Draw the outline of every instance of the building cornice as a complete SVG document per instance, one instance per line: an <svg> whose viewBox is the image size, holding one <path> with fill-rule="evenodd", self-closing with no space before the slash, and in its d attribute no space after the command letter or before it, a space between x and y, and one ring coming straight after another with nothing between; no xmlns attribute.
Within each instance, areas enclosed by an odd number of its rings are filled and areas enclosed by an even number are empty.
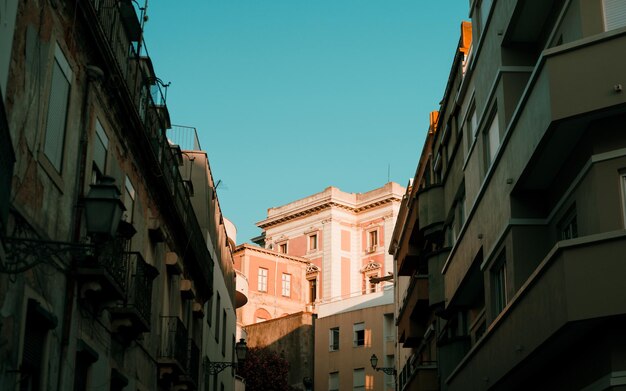
<svg viewBox="0 0 626 391"><path fill-rule="evenodd" d="M237 255L241 252L247 250L284 259L301 263L308 264L311 262L306 258L289 255L265 248L244 243L236 247L232 255Z"/></svg>
<svg viewBox="0 0 626 391"><path fill-rule="evenodd" d="M401 202L402 198L395 194L386 194L384 198L375 199L356 205L338 201L339 200L333 200L330 196L326 199L320 201L297 209L291 210L261 221L256 224L259 228L264 229L303 217L312 215L324 210L333 209L341 209L349 213L356 214L369 210L377 208L384 205L396 202Z"/></svg>

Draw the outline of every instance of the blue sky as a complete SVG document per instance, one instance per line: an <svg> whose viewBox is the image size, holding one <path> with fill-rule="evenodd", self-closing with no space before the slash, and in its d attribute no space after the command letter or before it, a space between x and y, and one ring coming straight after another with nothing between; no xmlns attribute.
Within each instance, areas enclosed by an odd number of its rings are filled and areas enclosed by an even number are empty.
<svg viewBox="0 0 626 391"><path fill-rule="evenodd" d="M165 82L172 82L166 98L173 124L197 127L202 148L208 152L214 179L222 181L218 193L223 212L238 228L237 243L246 242L261 231L253 224L265 218L267 209L319 192L332 185L349 192L365 192L387 183L389 167L390 179L403 185L413 176L427 129L429 112L438 109L459 37L461 20L468 20L468 0L192 0L183 2L151 1L148 5L145 39L158 76Z"/></svg>

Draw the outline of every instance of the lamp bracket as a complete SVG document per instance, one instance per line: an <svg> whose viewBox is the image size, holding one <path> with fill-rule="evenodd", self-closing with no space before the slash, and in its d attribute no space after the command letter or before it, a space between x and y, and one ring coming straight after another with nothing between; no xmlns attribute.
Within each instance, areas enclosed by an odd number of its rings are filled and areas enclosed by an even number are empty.
<svg viewBox="0 0 626 391"><path fill-rule="evenodd" d="M225 369L229 367L236 367L238 363L234 362L212 362L206 358L205 363L206 368L209 373L209 374L214 375L219 373Z"/></svg>
<svg viewBox="0 0 626 391"><path fill-rule="evenodd" d="M50 262L51 258L60 256L65 253L78 257L83 257L93 255L95 248L92 244L62 242L32 238L12 237L6 237L2 239L4 244L5 254L5 262L0 263L0 273L9 274L16 274L24 272L37 265L43 263Z"/></svg>
<svg viewBox="0 0 626 391"><path fill-rule="evenodd" d="M392 367L388 367L378 368L379 367L375 368L377 371L383 371L385 374L390 375L396 375L396 369Z"/></svg>

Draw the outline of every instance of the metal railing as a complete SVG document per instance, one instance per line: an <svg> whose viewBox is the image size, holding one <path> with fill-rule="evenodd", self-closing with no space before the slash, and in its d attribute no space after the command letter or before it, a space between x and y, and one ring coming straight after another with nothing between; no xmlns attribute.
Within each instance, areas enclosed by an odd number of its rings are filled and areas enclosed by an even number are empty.
<svg viewBox="0 0 626 391"><path fill-rule="evenodd" d="M173 125L167 132L168 139L181 148L181 150L196 151L201 151L200 143L198 138L197 131L195 127L184 126L178 125Z"/></svg>
<svg viewBox="0 0 626 391"><path fill-rule="evenodd" d="M200 357L200 350L197 344L193 339L188 339L188 346L187 365L186 367L188 375L192 383L197 386L199 381Z"/></svg>
<svg viewBox="0 0 626 391"><path fill-rule="evenodd" d="M130 1L106 0L91 0L86 3L86 14L96 16L92 24L96 36L104 40L102 47L109 64L112 68L111 79L126 104L129 114L129 119L140 134L136 136L141 140L147 140L153 157L160 171L156 177L161 179L167 188L179 220L180 232L185 234L185 249L188 241L196 263L191 268L195 277L199 280L210 290L212 282L213 262L206 247L204 237L193 211L189 196L178 169L178 163L173 155L165 132L169 126L169 119L163 87L167 86L153 74L152 64L144 42L140 34L138 40L129 35L128 29L123 26L129 20L122 20L122 9L128 11Z"/></svg>
<svg viewBox="0 0 626 391"><path fill-rule="evenodd" d="M188 361L188 333L186 328L182 321L176 316L161 316L162 323L161 336L161 344L159 352L159 358L168 360L175 361L182 370L186 369Z"/></svg>
<svg viewBox="0 0 626 391"><path fill-rule="evenodd" d="M140 253L131 251L129 260L130 264L130 272L128 280L128 294L125 303L126 307L134 308L137 313L145 324L150 327L152 299L152 288L154 279L158 273L155 268L146 263Z"/></svg>
<svg viewBox="0 0 626 391"><path fill-rule="evenodd" d="M81 262L81 267L102 267L105 271L119 287L123 293L127 291L127 278L129 267L129 254L127 251L129 243L128 239L120 237L116 237L115 239L97 248L95 257L89 257Z"/></svg>

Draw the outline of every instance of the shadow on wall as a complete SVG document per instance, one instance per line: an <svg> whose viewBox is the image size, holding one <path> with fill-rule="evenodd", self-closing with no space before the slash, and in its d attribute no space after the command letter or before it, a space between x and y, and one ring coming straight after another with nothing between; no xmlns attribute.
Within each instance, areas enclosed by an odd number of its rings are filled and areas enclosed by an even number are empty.
<svg viewBox="0 0 626 391"><path fill-rule="evenodd" d="M281 355L290 363L289 376L289 384L297 389L305 390L303 378L313 379L314 351L314 315L306 312L300 312L295 314L288 315L263 322L245 326L247 334L247 343L249 347L266 347Z"/></svg>

